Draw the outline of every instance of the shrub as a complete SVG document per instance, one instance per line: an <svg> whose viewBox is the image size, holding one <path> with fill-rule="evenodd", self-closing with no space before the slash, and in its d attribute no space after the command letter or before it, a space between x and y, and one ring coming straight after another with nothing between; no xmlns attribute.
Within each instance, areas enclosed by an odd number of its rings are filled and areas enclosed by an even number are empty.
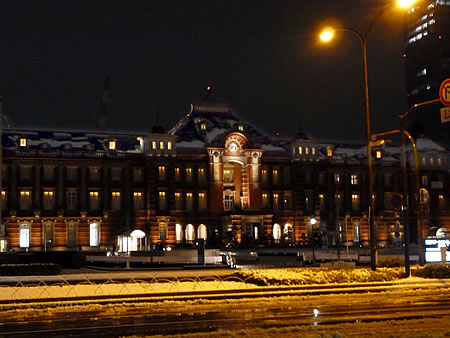
<svg viewBox="0 0 450 338"><path fill-rule="evenodd" d="M33 263L29 264L8 264L0 265L0 275L5 276L16 276L37 275L55 275L61 273L61 265L57 264L49 263Z"/></svg>
<svg viewBox="0 0 450 338"><path fill-rule="evenodd" d="M439 265L427 265L423 268L419 269L414 272L414 276L426 278L436 278L440 279L445 278L450 278L450 269L448 265L441 264Z"/></svg>
<svg viewBox="0 0 450 338"><path fill-rule="evenodd" d="M399 267L404 266L404 259L400 257L394 256L387 256L385 257L381 257L378 261L378 266L381 267L386 267L390 268L395 267Z"/></svg>

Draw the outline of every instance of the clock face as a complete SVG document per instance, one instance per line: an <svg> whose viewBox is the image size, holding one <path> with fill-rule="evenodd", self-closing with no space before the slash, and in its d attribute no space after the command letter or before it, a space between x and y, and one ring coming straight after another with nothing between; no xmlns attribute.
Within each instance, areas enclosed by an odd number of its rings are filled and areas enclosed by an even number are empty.
<svg viewBox="0 0 450 338"><path fill-rule="evenodd" d="M236 152L238 148L236 144L236 142L235 144L234 142L229 145L229 150L232 152Z"/></svg>

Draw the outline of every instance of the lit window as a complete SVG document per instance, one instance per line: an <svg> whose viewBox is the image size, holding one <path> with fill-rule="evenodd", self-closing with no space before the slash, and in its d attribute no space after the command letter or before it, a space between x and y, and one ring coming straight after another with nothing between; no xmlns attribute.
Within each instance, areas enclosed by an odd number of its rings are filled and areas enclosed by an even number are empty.
<svg viewBox="0 0 450 338"><path fill-rule="evenodd" d="M166 209L166 192L164 191L160 191L159 194L159 209Z"/></svg>
<svg viewBox="0 0 450 338"><path fill-rule="evenodd" d="M20 235L19 244L21 248L28 248L30 245L30 225L28 224L20 224Z"/></svg>
<svg viewBox="0 0 450 338"><path fill-rule="evenodd" d="M273 206L274 210L278 210L279 208L279 197L278 193L274 193L273 196Z"/></svg>
<svg viewBox="0 0 450 338"><path fill-rule="evenodd" d="M305 147L305 154L308 155L309 155L309 147Z"/></svg>
<svg viewBox="0 0 450 338"><path fill-rule="evenodd" d="M316 153L316 148L314 147L312 147L312 155L315 155Z"/></svg>
<svg viewBox="0 0 450 338"><path fill-rule="evenodd" d="M193 194L191 193L186 193L186 210L191 211L193 208Z"/></svg>
<svg viewBox="0 0 450 338"><path fill-rule="evenodd" d="M377 150L376 153L376 157L377 159L381 159L382 155L382 152L379 150Z"/></svg>
<svg viewBox="0 0 450 338"><path fill-rule="evenodd" d="M133 195L133 205L135 210L139 210L143 209L144 205L143 197L143 193L141 192L134 192Z"/></svg>
<svg viewBox="0 0 450 338"><path fill-rule="evenodd" d="M23 210L29 210L31 207L31 192L29 191L21 191L20 194L20 209Z"/></svg>
<svg viewBox="0 0 450 338"><path fill-rule="evenodd" d="M177 243L181 243L181 242L183 238L183 232L182 225L177 223L175 228L176 238Z"/></svg>
<svg viewBox="0 0 450 338"><path fill-rule="evenodd" d="M182 194L180 192L176 192L175 195L175 209L177 210L181 210L182 208Z"/></svg>
<svg viewBox="0 0 450 338"><path fill-rule="evenodd" d="M164 143L165 142L161 141L159 143L159 149L162 150L164 149Z"/></svg>
<svg viewBox="0 0 450 338"><path fill-rule="evenodd" d="M223 182L226 183L233 183L233 170L229 169L224 169L223 172Z"/></svg>
<svg viewBox="0 0 450 338"><path fill-rule="evenodd" d="M91 211L92 210L98 210L99 208L99 192L97 191L91 191L89 196L90 198L89 202Z"/></svg>
<svg viewBox="0 0 450 338"><path fill-rule="evenodd" d="M177 167L174 169L175 173L175 181L177 181L177 183L180 179L180 169L181 168Z"/></svg>
<svg viewBox="0 0 450 338"><path fill-rule="evenodd" d="M225 190L224 193L224 201L223 199L224 205L224 210L233 210L234 204L234 192L230 190Z"/></svg>
<svg viewBox="0 0 450 338"><path fill-rule="evenodd" d="M201 130L206 130L207 124L206 126L206 122L201 122L200 127Z"/></svg>
<svg viewBox="0 0 450 338"><path fill-rule="evenodd" d="M438 158L437 161L438 166L441 166L442 164L442 162L441 158Z"/></svg>
<svg viewBox="0 0 450 338"><path fill-rule="evenodd" d="M262 193L262 206L264 207L268 206L268 194L266 193Z"/></svg>
<svg viewBox="0 0 450 338"><path fill-rule="evenodd" d="M273 172L273 184L278 184L279 179L278 170L274 169Z"/></svg>
<svg viewBox="0 0 450 338"><path fill-rule="evenodd" d="M325 211L325 201L324 194L319 194L319 195L320 211L323 212Z"/></svg>
<svg viewBox="0 0 450 338"><path fill-rule="evenodd" d="M243 125L239 125L238 128L240 131L243 131L244 129Z"/></svg>
<svg viewBox="0 0 450 338"><path fill-rule="evenodd" d="M77 209L78 205L78 196L77 191L71 190L70 190L66 192L66 205L67 209L72 211Z"/></svg>
<svg viewBox="0 0 450 338"><path fill-rule="evenodd" d="M200 224L198 228L197 234L197 238L206 240L207 238L207 230L205 225L204 224Z"/></svg>
<svg viewBox="0 0 450 338"><path fill-rule="evenodd" d="M112 194L111 209L115 211L116 211L120 210L121 206L121 196L120 192L116 191L113 191Z"/></svg>
<svg viewBox="0 0 450 338"><path fill-rule="evenodd" d="M357 174L351 174L351 184L353 185L357 185L359 182L359 178Z"/></svg>
<svg viewBox="0 0 450 338"><path fill-rule="evenodd" d="M160 180L164 180L166 179L166 175L165 166L159 166L159 178Z"/></svg>
<svg viewBox="0 0 450 338"><path fill-rule="evenodd" d="M152 149L155 150L156 148L156 141L152 141Z"/></svg>
<svg viewBox="0 0 450 338"><path fill-rule="evenodd" d="M426 175L422 175L422 185L424 186L428 185L428 176Z"/></svg>
<svg viewBox="0 0 450 338"><path fill-rule="evenodd" d="M335 183L340 183L341 178L340 174L336 173L334 175Z"/></svg>
<svg viewBox="0 0 450 338"><path fill-rule="evenodd" d="M43 206L45 210L50 210L54 208L54 192L52 191L44 191L43 194Z"/></svg>
<svg viewBox="0 0 450 338"><path fill-rule="evenodd" d="M90 223L90 246L93 247L99 246L99 224L97 223Z"/></svg>
<svg viewBox="0 0 450 338"><path fill-rule="evenodd" d="M20 147L26 147L27 145L27 138L24 137L20 137L19 142Z"/></svg>
<svg viewBox="0 0 450 338"><path fill-rule="evenodd" d="M266 169L262 169L261 173L262 181L263 183L267 183L267 171Z"/></svg>
<svg viewBox="0 0 450 338"><path fill-rule="evenodd" d="M116 142L115 140L111 140L110 142L109 140L109 144L108 146L109 150L116 150Z"/></svg>
<svg viewBox="0 0 450 338"><path fill-rule="evenodd" d="M301 155L302 154L302 150L303 150L301 146L299 146L298 149L299 154Z"/></svg>
<svg viewBox="0 0 450 338"><path fill-rule="evenodd" d="M186 168L186 182L192 182L192 168Z"/></svg>
<svg viewBox="0 0 450 338"><path fill-rule="evenodd" d="M1 192L1 208L4 209L6 208L7 197L6 196L6 192L7 191L3 190Z"/></svg>
<svg viewBox="0 0 450 338"><path fill-rule="evenodd" d="M100 178L100 169L98 168L90 168L89 171L90 180L93 181L98 181Z"/></svg>
<svg viewBox="0 0 450 338"><path fill-rule="evenodd" d="M143 170L140 168L133 168L133 181L136 182L141 182L143 179Z"/></svg>
<svg viewBox="0 0 450 338"><path fill-rule="evenodd" d="M167 143L167 148L168 150L172 150L172 143L173 142L169 141Z"/></svg>
<svg viewBox="0 0 450 338"><path fill-rule="evenodd" d="M434 158L430 158L430 165L434 165Z"/></svg>
<svg viewBox="0 0 450 338"><path fill-rule="evenodd" d="M328 157L332 157L333 153L333 151L331 147L327 147L327 155Z"/></svg>
<svg viewBox="0 0 450 338"><path fill-rule="evenodd" d="M199 168L198 171L198 176L199 182L204 183L205 183L206 179L205 173L205 169L203 168Z"/></svg>
<svg viewBox="0 0 450 338"><path fill-rule="evenodd" d="M359 211L360 203L359 204L360 200L360 199L358 194L352 194L352 211L357 212L355 211Z"/></svg>
<svg viewBox="0 0 450 338"><path fill-rule="evenodd" d="M205 211L206 209L206 194L202 192L201 191L198 195L198 206L200 211Z"/></svg>

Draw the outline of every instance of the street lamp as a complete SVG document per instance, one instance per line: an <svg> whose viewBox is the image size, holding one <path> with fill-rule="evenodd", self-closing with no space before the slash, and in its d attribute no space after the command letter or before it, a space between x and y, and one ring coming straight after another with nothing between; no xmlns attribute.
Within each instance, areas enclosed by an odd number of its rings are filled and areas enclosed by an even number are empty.
<svg viewBox="0 0 450 338"><path fill-rule="evenodd" d="M367 39L375 24L382 16L388 8L385 8L370 22L367 29L364 34L362 34L356 30L351 28L339 28L335 29L331 28L326 28L320 35L320 39L324 42L328 42L332 40L335 32L340 31L344 31L349 32L355 35L359 38L361 44L363 60L364 93L365 99L365 110L366 132L367 155L368 165L368 172L369 208L368 212L371 255L371 269L376 271L377 259L377 242L375 237L376 231L373 216L374 201L373 196L373 176L372 155L370 113L367 63ZM405 8L410 7L414 2L414 0L397 0L397 6Z"/></svg>

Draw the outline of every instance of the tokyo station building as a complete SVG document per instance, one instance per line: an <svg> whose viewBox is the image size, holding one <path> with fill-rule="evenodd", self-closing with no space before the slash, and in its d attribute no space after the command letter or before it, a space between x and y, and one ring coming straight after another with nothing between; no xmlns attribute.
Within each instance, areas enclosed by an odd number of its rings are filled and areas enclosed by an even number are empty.
<svg viewBox="0 0 450 338"><path fill-rule="evenodd" d="M155 125L148 135L113 133L3 129L3 165L1 185L2 208L0 234L0 251L92 251L97 250L146 251L158 245L177 247L190 245L200 238L204 238L207 247L221 247L230 242L246 247L299 245L318 232L323 245L334 246L340 237L343 244L356 247L369 246L367 156L366 145L317 141L300 134L292 140L271 137L241 118L228 105L192 104L188 113L169 131ZM419 152L419 185L428 191L429 197L420 207L413 199L411 209L412 225L418 216L423 221L423 237L438 228L450 229L449 184L450 163L448 150L427 139L420 138L416 141ZM374 184L374 218L379 246L399 246L403 240L403 212L392 206L392 195L402 191L402 177L399 163L400 146L387 145L383 148L373 148ZM408 168L408 189L416 191L414 171L412 165ZM406 149L408 163L413 163L413 155L410 147Z"/></svg>

